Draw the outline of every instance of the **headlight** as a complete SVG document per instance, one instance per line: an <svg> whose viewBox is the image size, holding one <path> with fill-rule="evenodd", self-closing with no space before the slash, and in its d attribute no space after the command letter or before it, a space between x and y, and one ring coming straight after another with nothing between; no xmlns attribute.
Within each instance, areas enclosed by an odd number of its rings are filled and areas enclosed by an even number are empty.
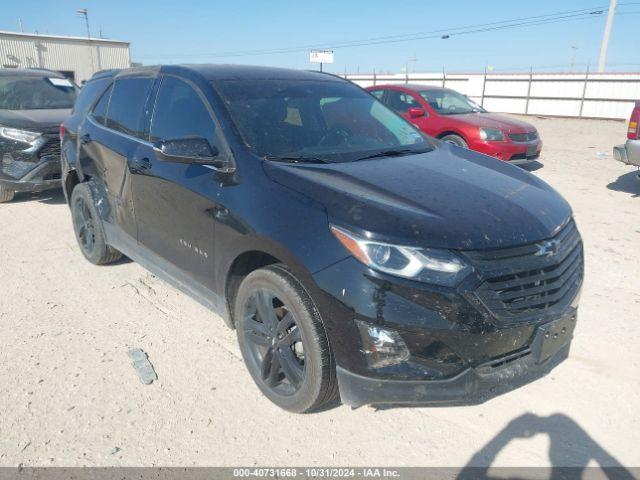
<svg viewBox="0 0 640 480"><path fill-rule="evenodd" d="M27 143L31 143L41 136L41 133L24 130L17 129L5 127L0 127L0 136L9 139L21 142Z"/></svg>
<svg viewBox="0 0 640 480"><path fill-rule="evenodd" d="M505 138L503 133L501 130L494 128L479 128L479 135L482 140L491 141L504 141Z"/></svg>
<svg viewBox="0 0 640 480"><path fill-rule="evenodd" d="M393 275L445 286L454 286L469 272L470 268L463 260L451 252L444 250L411 247L387 244L362 238L337 226L331 226L332 233L351 254L362 263L376 270Z"/></svg>

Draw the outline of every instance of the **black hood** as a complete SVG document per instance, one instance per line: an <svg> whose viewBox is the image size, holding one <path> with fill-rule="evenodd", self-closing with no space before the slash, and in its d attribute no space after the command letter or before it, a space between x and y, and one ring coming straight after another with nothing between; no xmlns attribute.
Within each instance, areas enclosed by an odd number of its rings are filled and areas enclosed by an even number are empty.
<svg viewBox="0 0 640 480"><path fill-rule="evenodd" d="M466 250L505 247L535 242L552 236L571 216L571 209L567 202L546 183L520 168L474 152L456 147L445 145L430 152L411 156L375 159L356 162L328 164L294 164L265 162L266 172L273 180L316 200L325 206L331 222L355 231L370 232L374 238L384 239L401 244Z"/></svg>
<svg viewBox="0 0 640 480"><path fill-rule="evenodd" d="M25 129L45 133L55 133L64 119L70 115L71 109L42 109L20 110L12 110L0 109L0 125L15 128Z"/></svg>

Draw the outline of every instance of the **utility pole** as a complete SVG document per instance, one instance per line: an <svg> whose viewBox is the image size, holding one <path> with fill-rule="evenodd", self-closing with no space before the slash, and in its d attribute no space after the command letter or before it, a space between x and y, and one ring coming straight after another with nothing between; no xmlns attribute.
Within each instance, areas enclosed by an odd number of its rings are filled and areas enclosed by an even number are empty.
<svg viewBox="0 0 640 480"><path fill-rule="evenodd" d="M80 16L84 16L86 27L88 43L89 53L91 65L91 76L95 71L93 57L93 52L91 44L91 39L89 23L88 16L88 11L85 7L84 9L79 9L75 12Z"/></svg>
<svg viewBox="0 0 640 480"><path fill-rule="evenodd" d="M613 20L614 18L617 0L610 0L610 4L609 8L604 32L602 40L600 53L598 65L598 72L602 74L605 70L607 50L612 27Z"/></svg>
<svg viewBox="0 0 640 480"><path fill-rule="evenodd" d="M577 45L573 44L571 45L572 53L570 67L570 72L573 73L574 71L575 64L576 58L577 49L578 49Z"/></svg>

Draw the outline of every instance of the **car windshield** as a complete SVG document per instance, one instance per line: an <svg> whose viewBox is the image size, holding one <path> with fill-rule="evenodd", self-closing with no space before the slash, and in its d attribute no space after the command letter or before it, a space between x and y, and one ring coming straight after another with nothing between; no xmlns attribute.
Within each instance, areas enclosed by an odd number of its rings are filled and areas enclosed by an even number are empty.
<svg viewBox="0 0 640 480"><path fill-rule="evenodd" d="M76 88L69 80L58 78L14 76L2 76L0 80L0 109L15 110L48 109L67 109L72 108L76 97Z"/></svg>
<svg viewBox="0 0 640 480"><path fill-rule="evenodd" d="M260 156L273 160L345 162L385 156L396 156L429 151L433 147L418 130L363 90L345 81L329 80L217 80L211 83L221 96L238 130L247 146Z"/></svg>
<svg viewBox="0 0 640 480"><path fill-rule="evenodd" d="M438 114L445 115L449 115L475 113L482 113L487 112L483 108L465 96L455 91L446 89L435 89L431 90L423 90L419 92L421 96Z"/></svg>

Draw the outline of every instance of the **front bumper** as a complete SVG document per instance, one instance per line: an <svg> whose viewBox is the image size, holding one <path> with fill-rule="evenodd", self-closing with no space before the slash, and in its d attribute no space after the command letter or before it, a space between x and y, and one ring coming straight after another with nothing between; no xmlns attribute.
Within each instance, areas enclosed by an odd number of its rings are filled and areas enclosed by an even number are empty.
<svg viewBox="0 0 640 480"><path fill-rule="evenodd" d="M337 366L340 390L344 402L353 406L384 403L457 404L478 403L542 376L566 357L574 328L581 283L581 247L565 241L561 254L570 264L561 263L562 272L557 281L566 282L566 296L557 304L523 316L497 310L493 297L484 292L485 281L478 271L470 275L456 288L439 287L388 276L372 271L353 258L349 258L314 274L313 297L323 318ZM364 324L399 334L406 349L396 362L376 364L361 329L356 326ZM549 327L556 328L550 332L551 340L542 341ZM554 262L548 257L535 257L534 261Z"/></svg>
<svg viewBox="0 0 640 480"><path fill-rule="evenodd" d="M387 404L398 404L445 406L476 405L520 387L544 376L568 357L575 319L573 315L559 325L554 322L541 326L532 343L532 348L517 352L476 367L468 368L454 377L441 380L416 381L408 380L396 380L372 378L356 374L338 366L337 373L340 394L342 402L353 407L357 407L368 404L378 405ZM549 340L544 338L547 331L551 331L551 340L555 343L541 356L540 345ZM554 340L553 335L559 335Z"/></svg>
<svg viewBox="0 0 640 480"><path fill-rule="evenodd" d="M628 165L632 165L640 167L640 140L633 140L629 139L624 145L620 145L614 146L613 153L614 159Z"/></svg>
<svg viewBox="0 0 640 480"><path fill-rule="evenodd" d="M510 163L521 165L533 162L539 158L542 148L542 142L540 139L530 142L514 142L510 141L496 142L491 142L479 140L471 144L470 148L479 152Z"/></svg>
<svg viewBox="0 0 640 480"><path fill-rule="evenodd" d="M25 143L6 141L0 142L0 184L6 188L19 192L38 192L60 187L61 183L61 169L60 164L59 141L55 134L48 134L43 136L25 148Z"/></svg>

